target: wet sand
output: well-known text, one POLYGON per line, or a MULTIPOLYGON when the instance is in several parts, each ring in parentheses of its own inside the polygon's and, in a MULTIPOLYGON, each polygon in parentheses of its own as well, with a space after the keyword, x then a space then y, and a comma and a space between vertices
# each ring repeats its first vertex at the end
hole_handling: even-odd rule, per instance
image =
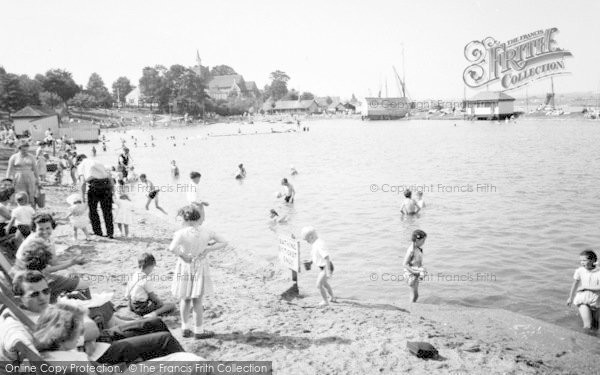
MULTIPOLYGON (((600 367, 600 343, 598 338, 506 311, 426 304, 411 304, 403 300, 388 305, 377 301, 347 299, 339 295, 339 302, 326 309, 315 308, 320 299, 312 291, 316 277, 315 272, 300 273, 300 298, 282 299, 280 294, 292 285, 288 273, 277 266, 248 263, 248 258, 233 248, 210 255, 211 272, 215 293, 205 301, 205 328, 217 333, 213 339, 199 340, 182 338, 178 314, 163 318, 186 349, 210 360, 262 360, 273 361, 274 372, 278 374, 345 374, 425 372, 442 373, 596 373, 600 367), (427 341, 439 349, 440 359, 425 360, 414 357, 406 349, 406 341, 427 341), (302 297, 302 292, 310 291, 310 297, 302 297)), ((130 239, 95 239, 61 255, 83 254, 88 260, 88 264, 74 268, 92 283, 92 292, 114 291, 114 304, 120 306, 117 315, 131 317, 124 298, 126 279, 134 270, 137 256, 143 252, 153 252, 158 264, 155 270, 157 294, 166 301, 176 302, 170 295, 170 281, 176 258, 166 250, 178 223, 171 217, 167 220, 147 213, 137 206, 130 239)), ((46 192, 50 211, 65 215, 67 205, 64 200, 71 191, 68 187, 47 187, 46 192)), ((61 225, 54 231, 59 247, 74 244, 70 225, 61 225)), ((332 283, 335 291, 336 280, 334 276, 332 283)))

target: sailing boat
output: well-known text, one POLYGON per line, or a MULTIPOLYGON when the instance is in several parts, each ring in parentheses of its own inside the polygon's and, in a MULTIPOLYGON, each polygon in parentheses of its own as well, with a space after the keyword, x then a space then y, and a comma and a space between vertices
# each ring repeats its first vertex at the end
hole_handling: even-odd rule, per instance
MULTIPOLYGON (((400 97, 387 97, 387 81, 386 84, 386 98, 376 97, 365 97, 365 104, 363 108, 363 118, 371 120, 391 120, 400 119, 406 117, 410 109, 410 103, 407 97, 404 76, 401 80, 394 66, 393 68, 398 88, 402 96, 400 97)), ((402 52, 404 61, 404 49, 402 52)))

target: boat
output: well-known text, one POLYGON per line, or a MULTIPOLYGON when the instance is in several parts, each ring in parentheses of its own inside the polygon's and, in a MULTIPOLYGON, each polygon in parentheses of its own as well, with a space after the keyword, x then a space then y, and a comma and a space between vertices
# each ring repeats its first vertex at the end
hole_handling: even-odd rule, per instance
MULTIPOLYGON (((400 78, 394 66, 393 69, 399 90, 403 96, 399 97, 391 97, 381 98, 381 90, 379 93, 379 97, 365 97, 362 110, 362 119, 377 120, 395 120, 405 118, 409 113, 411 104, 406 95, 405 80, 400 78)), ((386 95, 387 93, 387 82, 386 84, 386 95)))

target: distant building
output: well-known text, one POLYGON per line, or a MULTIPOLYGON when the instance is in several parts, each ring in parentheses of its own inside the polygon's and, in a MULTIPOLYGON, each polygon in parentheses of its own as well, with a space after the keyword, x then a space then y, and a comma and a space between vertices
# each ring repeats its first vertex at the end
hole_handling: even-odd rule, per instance
POLYGON ((210 81, 208 85, 208 95, 212 98, 217 100, 222 99, 226 99, 231 96, 240 96, 245 93, 246 89, 243 77, 239 74, 230 75, 214 76, 210 81))
POLYGON ((134 88, 129 94, 127 94, 125 99, 126 105, 131 106, 139 107, 142 103, 141 99, 141 95, 139 87, 134 88))
POLYGON ((246 92, 249 97, 256 98, 260 96, 260 91, 254 81, 246 81, 245 84, 246 92))
POLYGON ((59 116, 54 110, 45 108, 31 106, 27 106, 12 115, 14 130, 16 135, 20 137, 28 135, 32 138, 32 141, 42 141, 45 137, 45 132, 49 129, 53 134, 57 135, 59 132, 59 116))
POLYGON ((501 119, 512 116, 514 113, 514 104, 515 98, 501 92, 480 92, 471 99, 466 101, 467 115, 479 119, 485 119, 489 120, 496 119, 501 119))
POLYGON ((300 113, 309 114, 314 113, 319 111, 319 107, 315 100, 295 100, 285 101, 281 100, 276 102, 273 111, 277 113, 300 113))

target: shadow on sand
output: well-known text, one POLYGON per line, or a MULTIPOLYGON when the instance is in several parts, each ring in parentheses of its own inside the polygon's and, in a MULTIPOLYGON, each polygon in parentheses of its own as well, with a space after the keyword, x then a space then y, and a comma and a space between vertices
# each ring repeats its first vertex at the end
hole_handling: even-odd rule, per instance
POLYGON ((330 336, 317 339, 312 339, 303 337, 285 336, 280 336, 279 334, 259 331, 244 333, 236 332, 228 334, 216 334, 215 338, 220 340, 229 341, 233 341, 258 347, 267 347, 271 348, 278 347, 284 347, 287 349, 306 349, 314 345, 324 345, 333 343, 350 344, 351 340, 335 336, 330 336))

